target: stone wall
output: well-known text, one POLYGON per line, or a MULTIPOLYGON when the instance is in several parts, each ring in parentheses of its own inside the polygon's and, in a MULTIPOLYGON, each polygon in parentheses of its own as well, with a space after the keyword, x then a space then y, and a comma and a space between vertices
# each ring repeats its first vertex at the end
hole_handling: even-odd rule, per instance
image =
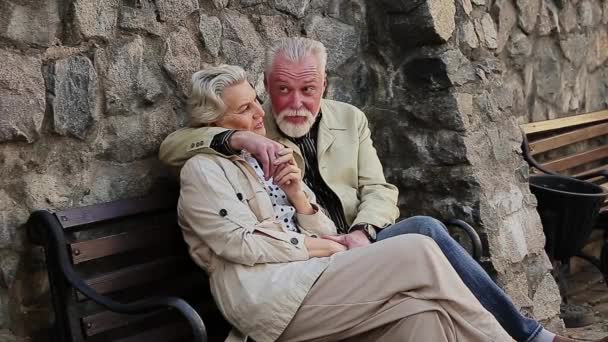
POLYGON ((491 10, 497 20, 497 42, 495 51, 507 64, 507 83, 514 91, 514 112, 519 118, 520 122, 538 121, 605 109, 608 105, 608 69, 605 64, 608 59, 608 1, 602 0, 556 1, 548 0, 518 0, 514 1, 496 1, 491 10))
POLYGON ((190 74, 207 64, 226 62, 245 66, 258 91, 263 94, 261 63, 265 45, 279 37, 305 35, 323 41, 330 50, 328 97, 352 103, 366 110, 388 179, 400 187, 400 207, 403 216, 419 214, 462 218, 476 226, 483 236, 488 252, 488 268, 521 308, 556 329, 562 326, 557 316, 559 297, 543 248, 544 238, 527 183, 527 169, 519 156, 519 122, 601 107, 606 104, 606 34, 607 2, 582 1, 564 2, 562 10, 550 0, 417 0, 199 0, 0 0, 0 255, 0 329, 8 328, 17 336, 32 336, 49 322, 48 284, 40 251, 28 245, 23 225, 32 209, 58 209, 138 195, 146 192, 162 169, 155 157, 158 145, 167 134, 184 124, 184 103, 190 74))

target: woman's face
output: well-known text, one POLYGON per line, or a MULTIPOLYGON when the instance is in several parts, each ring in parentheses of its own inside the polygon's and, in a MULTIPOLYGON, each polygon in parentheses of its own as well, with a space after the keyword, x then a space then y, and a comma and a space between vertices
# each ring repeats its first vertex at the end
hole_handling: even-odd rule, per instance
POLYGON ((257 101, 255 90, 250 85, 248 82, 243 81, 226 88, 225 88, 222 95, 222 99, 226 105, 226 109, 221 119, 215 122, 215 126, 238 130, 247 130, 264 136, 266 132, 263 121, 264 112, 261 106, 257 101))

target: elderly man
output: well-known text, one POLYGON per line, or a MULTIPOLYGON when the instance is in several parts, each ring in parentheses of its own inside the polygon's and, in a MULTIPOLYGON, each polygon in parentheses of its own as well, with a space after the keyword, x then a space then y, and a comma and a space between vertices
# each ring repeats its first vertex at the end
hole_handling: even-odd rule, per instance
MULTIPOLYGON (((487 310, 493 314, 508 333, 518 341, 572 341, 545 330, 537 321, 524 317, 505 294, 455 240, 451 238, 439 221, 429 217, 413 217, 394 223, 399 213, 396 205, 397 189, 385 181, 381 164, 373 145, 366 117, 359 109, 345 103, 321 99, 327 84, 325 69, 327 57, 325 47, 319 42, 304 38, 288 38, 279 41, 268 49, 266 56, 265 84, 270 100, 264 107, 265 112, 273 114, 264 116, 268 139, 247 131, 235 131, 216 127, 184 128, 168 136, 161 146, 159 157, 163 162, 178 169, 191 157, 199 153, 215 153, 230 155, 245 149, 261 163, 266 178, 271 178, 276 167, 275 157, 284 146, 293 149, 297 165, 304 171, 304 182, 316 193, 319 204, 325 208, 341 234, 327 238, 341 243, 349 248, 364 247, 373 242, 399 235, 415 233, 431 237, 438 245, 467 286, 487 310)), ((404 265, 404 276, 407 276, 407 265, 404 265)))

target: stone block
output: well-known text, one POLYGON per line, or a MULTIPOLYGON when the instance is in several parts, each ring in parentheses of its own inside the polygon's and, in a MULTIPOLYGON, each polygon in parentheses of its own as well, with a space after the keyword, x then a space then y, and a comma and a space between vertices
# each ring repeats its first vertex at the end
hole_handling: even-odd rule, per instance
POLYGON ((549 319, 557 314, 562 300, 559 294, 559 290, 555 281, 550 273, 546 273, 543 279, 537 288, 533 296, 533 300, 534 304, 533 309, 533 314, 536 320, 541 320, 549 319))
POLYGON ((263 58, 260 57, 263 56, 262 52, 252 49, 232 40, 224 39, 222 42, 222 53, 228 64, 233 64, 242 66, 247 72, 250 77, 252 77, 262 71, 262 66, 263 58))
POLYGON ((603 12, 602 23, 604 24, 608 24, 608 1, 604 1, 602 2, 603 12))
POLYGON ((519 30, 515 29, 507 46, 508 56, 513 59, 514 65, 518 68, 523 68, 532 52, 532 44, 530 40, 526 34, 519 30))
POLYGON ((472 5, 471 0, 461 0, 461 4, 463 9, 465 13, 465 14, 470 15, 472 11, 472 5))
POLYGON ((539 15, 538 24, 538 31, 539 35, 544 36, 548 35, 555 30, 555 31, 559 32, 559 19, 558 10, 553 1, 543 0, 542 3, 539 15))
POLYGON ((593 71, 602 66, 608 59, 608 32, 606 28, 602 27, 598 27, 596 30, 589 35, 589 50, 587 56, 587 64, 589 71, 593 71))
POLYGON ((191 39, 190 34, 186 28, 179 27, 177 31, 172 32, 168 37, 166 43, 166 51, 163 62, 163 67, 177 84, 183 94, 189 95, 191 86, 191 78, 194 73, 200 69, 200 55, 195 42, 191 39))
POLYGON ((4 37, 22 43, 44 46, 50 46, 55 38, 59 36, 61 32, 61 22, 58 5, 58 0, 41 1, 31 0, 26 1, 4 1, 0 2, 0 37, 4 37))
POLYGON ((213 4, 215 8, 219 9, 226 8, 224 7, 228 6, 229 0, 212 0, 213 4))
POLYGON ((4 286, 4 287, 9 289, 13 286, 16 276, 20 258, 18 253, 11 249, 0 250, 0 286, 4 286))
POLYGON ((601 72, 596 72, 588 75, 585 90, 585 112, 589 112, 598 111, 604 109, 608 106, 608 72, 605 71, 601 72))
POLYGON ((157 7, 158 13, 158 20, 162 22, 167 23, 171 25, 177 25, 183 23, 186 18, 193 12, 198 10, 199 6, 197 0, 172 0, 170 1, 154 1, 157 7))
POLYGON ((602 20, 602 8, 594 1, 584 0, 578 3, 577 10, 580 24, 585 27, 590 27, 597 26, 602 20))
POLYGON ((577 11, 575 6, 570 1, 566 1, 563 8, 561 10, 559 16, 559 21, 561 24, 562 31, 566 33, 570 33, 576 28, 578 24, 577 11))
POLYGON ((92 63, 87 57, 78 56, 74 56, 69 58, 57 61, 54 65, 54 77, 52 83, 52 88, 55 95, 52 101, 54 129, 57 134, 64 135, 70 135, 84 140, 87 132, 94 122, 96 109, 95 100, 97 89, 97 75, 94 67, 92 63))
POLYGON ((460 40, 465 43, 467 48, 474 49, 479 48, 479 41, 475 32, 474 26, 472 22, 467 20, 463 22, 460 32, 460 40))
POLYGON ((496 28, 494 22, 489 14, 485 13, 481 19, 475 19, 475 29, 480 40, 485 47, 489 49, 495 49, 498 47, 497 42, 497 35, 496 28))
POLYGON ((305 27, 306 32, 308 37, 321 41, 328 51, 327 71, 335 71, 339 66, 343 64, 350 58, 359 53, 360 38, 353 26, 347 25, 335 19, 314 15, 308 22, 305 27))
POLYGON ((563 38, 559 41, 561 49, 565 57, 576 67, 574 68, 579 68, 585 60, 587 48, 588 41, 585 35, 581 33, 577 33, 568 35, 563 38))
POLYGON ((517 13, 516 9, 511 0, 497 0, 493 6, 492 11, 497 19, 498 30, 497 37, 497 53, 502 51, 510 36, 513 28, 515 26, 517 19, 517 13))
POLYGON ((309 5, 310 0, 273 0, 273 7, 278 10, 289 14, 297 18, 303 18, 309 5))
POLYGON ((159 36, 163 33, 163 24, 157 20, 157 8, 153 1, 149 1, 138 1, 137 5, 133 4, 135 6, 129 6, 127 2, 124 0, 120 11, 119 22, 118 21, 119 27, 129 30, 139 30, 147 32, 151 34, 159 36))
POLYGON ((83 0, 76 0, 72 3, 74 16, 74 24, 77 31, 84 39, 99 38, 110 40, 116 27, 119 9, 119 0, 101 0, 97 1, 83 0))
POLYGON ((225 10, 223 16, 223 38, 239 43, 254 54, 258 54, 258 58, 263 55, 264 45, 254 25, 247 16, 233 10, 225 10))
POLYGON ((356 27, 365 26, 366 24, 366 5, 363 0, 331 0, 328 6, 327 13, 328 16, 343 21, 343 22, 356 27))
POLYGON ((221 22, 218 17, 212 16, 208 16, 201 12, 199 22, 199 31, 201 35, 203 44, 205 45, 205 47, 213 57, 218 57, 221 45, 222 31, 222 26, 221 22))
POLYGON ((114 200, 120 198, 126 198, 146 194, 152 185, 161 166, 159 161, 152 158, 150 159, 125 163, 117 163, 110 161, 95 161, 90 164, 89 169, 86 173, 86 183, 89 190, 87 194, 78 205, 86 205, 114 200))
POLYGON ((540 0, 516 0, 516 4, 518 9, 519 9, 518 24, 522 30, 528 34, 532 33, 532 32, 536 26, 537 20, 539 14, 540 6, 540 0))
POLYGON ((559 52, 553 44, 549 42, 548 44, 538 44, 537 55, 538 53, 538 60, 535 66, 534 72, 536 83, 536 91, 539 97, 551 103, 556 103, 559 96, 560 96, 562 88, 560 56, 559 52))
POLYGON ((126 163, 150 157, 155 157, 161 142, 166 136, 177 128, 177 117, 171 106, 167 105, 152 108, 142 114, 135 116, 110 116, 104 123, 103 134, 100 144, 102 150, 98 158, 105 160, 126 163))
POLYGON ((455 8, 454 1, 444 0, 427 0, 410 12, 389 12, 388 24, 393 40, 400 45, 404 47, 414 47, 422 45, 426 45, 441 44, 446 42, 450 39, 455 28, 455 8))
POLYGON ((447 88, 456 85, 463 85, 472 81, 476 80, 475 71, 470 62, 458 49, 446 51, 438 56, 431 56, 423 58, 415 59, 404 66, 404 74, 409 82, 413 85, 435 90, 447 88))
POLYGON ((452 85, 460 86, 472 81, 476 80, 474 68, 469 61, 459 50, 455 49, 453 50, 448 50, 440 56, 440 60, 443 62, 448 78, 452 85))
MULTIPOLYGON (((523 221, 528 219, 518 212, 507 216, 503 220, 502 228, 497 232, 498 236, 498 245, 494 246, 494 251, 497 248, 504 250, 506 260, 511 263, 517 263, 522 262, 525 257, 528 253, 528 245, 525 237, 523 221)), ((501 196, 500 191, 495 195, 494 200, 497 196, 501 196)))
POLYGON ((444 96, 433 96, 429 94, 425 99, 414 100, 408 101, 399 107, 398 111, 423 123, 428 127, 433 127, 456 131, 465 131, 465 122, 472 113, 472 97, 470 94, 460 93, 456 97, 444 96))
POLYGON ((39 57, 26 56, 10 50, 0 49, 0 94, 0 142, 15 141, 26 141, 31 143, 39 137, 45 110, 45 85, 41 70, 42 64, 39 57))
POLYGON ((112 115, 132 115, 138 113, 143 107, 147 107, 159 101, 167 91, 166 85, 162 79, 162 71, 155 60, 156 54, 145 46, 143 39, 139 35, 125 40, 117 40, 107 47, 98 49, 95 55, 95 62, 99 73, 98 76, 103 80, 106 112, 112 115))
POLYGON ((254 6, 262 3, 266 0, 241 0, 240 3, 241 6, 244 7, 244 8, 254 6))

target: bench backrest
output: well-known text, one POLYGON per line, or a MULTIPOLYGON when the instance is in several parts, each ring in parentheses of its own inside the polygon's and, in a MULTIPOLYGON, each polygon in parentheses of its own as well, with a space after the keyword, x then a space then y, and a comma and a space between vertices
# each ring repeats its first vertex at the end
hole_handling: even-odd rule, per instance
MULTIPOLYGON (((608 170, 608 110, 567 117, 525 124, 520 126, 528 141, 530 154, 544 169, 560 174, 574 176, 581 176, 602 170, 608 170)), ((608 183, 604 177, 596 177, 588 180, 608 189, 608 183)))
POLYGON ((590 173, 594 171, 606 168, 608 157, 608 110, 580 115, 526 124, 521 126, 529 142, 531 155, 540 162, 543 167, 557 173, 575 176, 590 173))
MULTIPOLYGON (((66 210, 54 213, 64 230, 72 265, 88 285, 101 294, 124 303, 156 296, 175 296, 187 300, 199 313, 205 322, 211 340, 221 340, 228 327, 215 307, 209 291, 208 281, 204 272, 190 260, 176 218, 177 191, 159 191, 144 197, 122 200, 66 210)), ((146 315, 124 315, 105 310, 69 286, 62 280, 56 265, 52 265, 52 255, 47 257, 57 322, 63 322, 63 331, 69 331, 74 342, 118 341, 123 342, 181 341, 189 339, 190 329, 185 320, 170 310, 162 310, 146 315)))

